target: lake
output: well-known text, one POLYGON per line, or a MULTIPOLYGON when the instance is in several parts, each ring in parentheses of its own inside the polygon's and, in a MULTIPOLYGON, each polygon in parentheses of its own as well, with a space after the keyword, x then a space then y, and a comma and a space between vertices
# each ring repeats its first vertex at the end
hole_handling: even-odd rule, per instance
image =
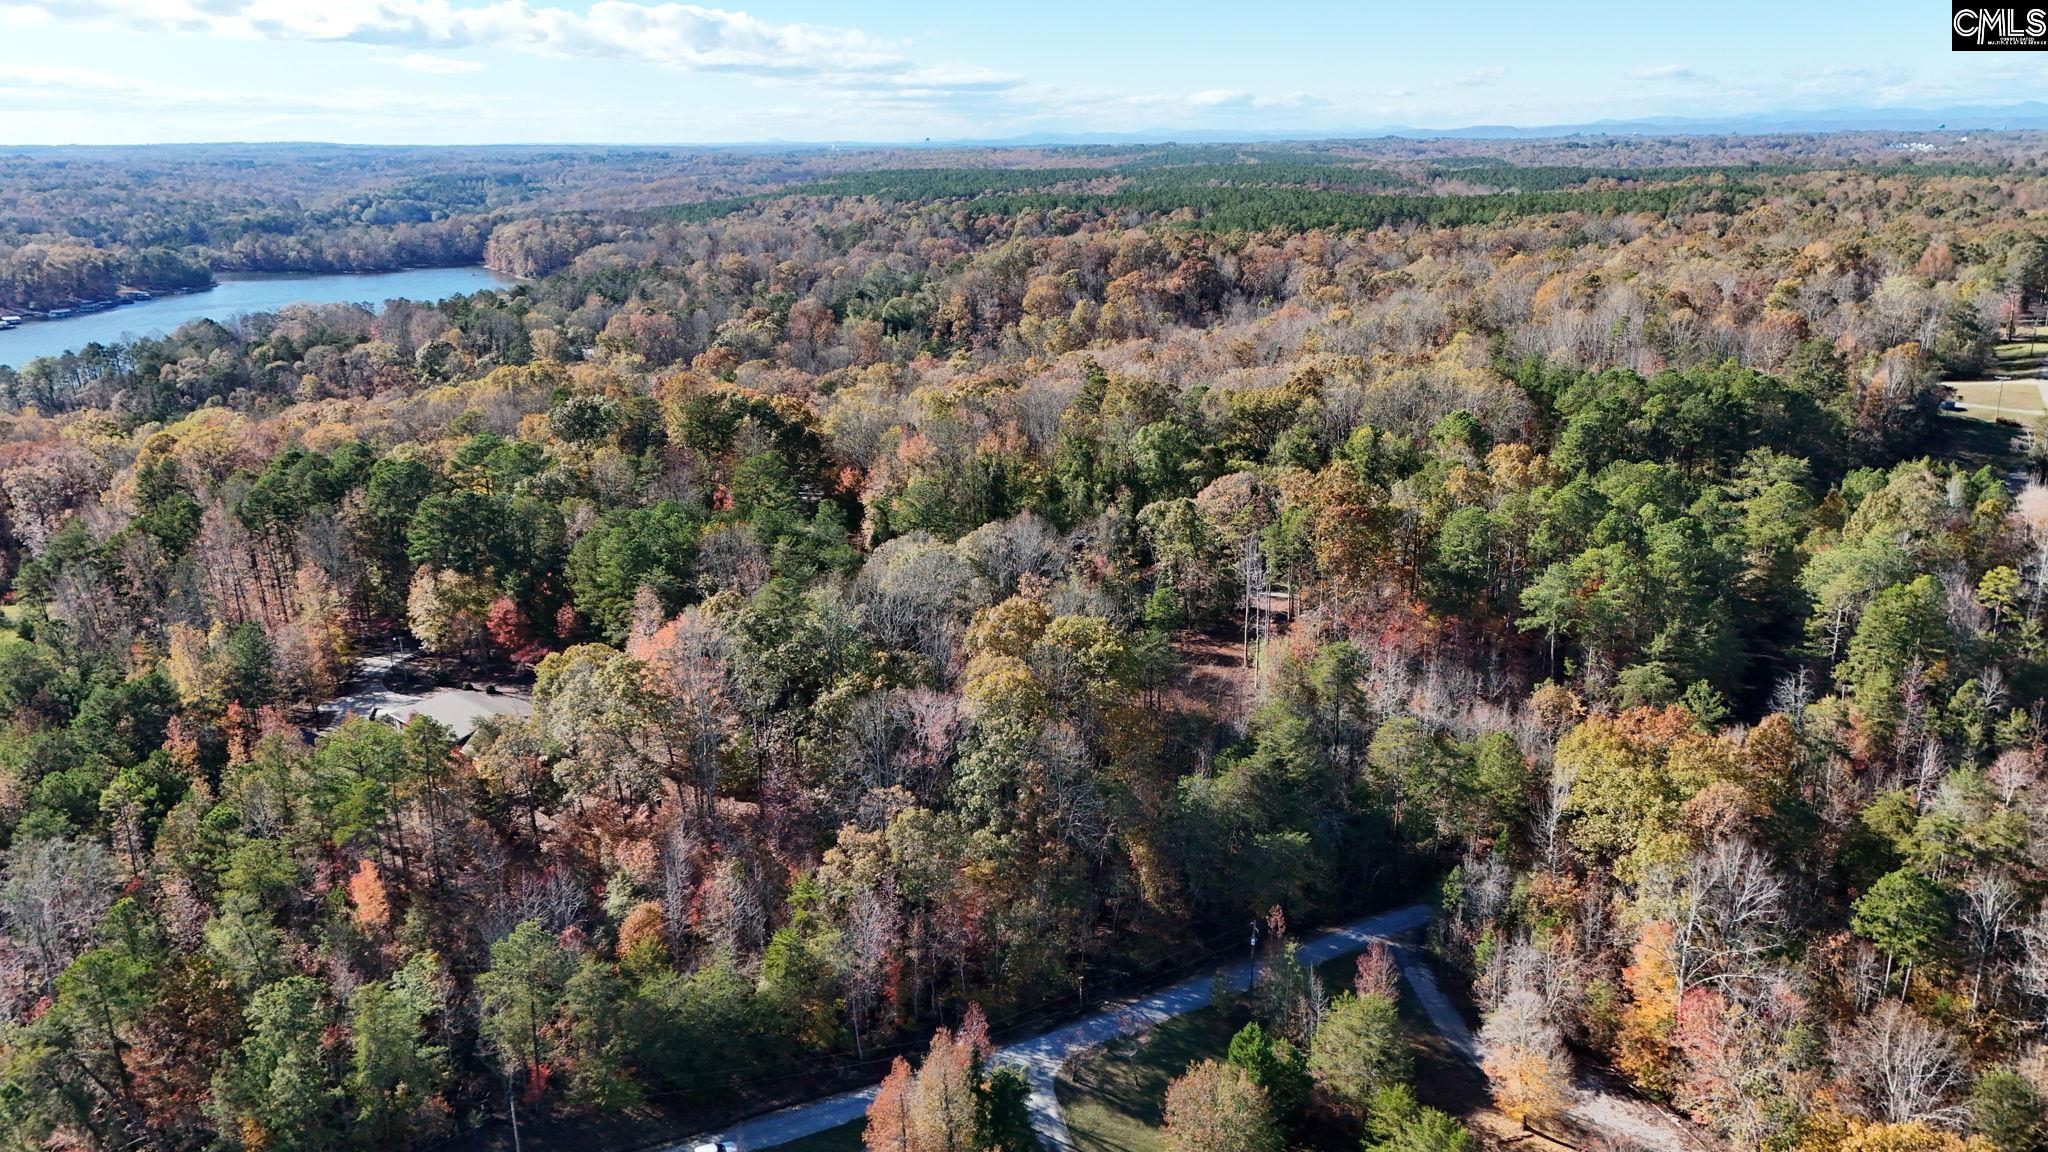
POLYGON ((479 266, 356 274, 219 274, 217 286, 208 291, 158 298, 101 312, 49 321, 25 320, 19 328, 0 332, 0 365, 18 367, 37 357, 59 355, 95 342, 109 344, 136 336, 167 333, 192 319, 225 320, 248 313, 275 312, 293 303, 373 303, 402 298, 428 302, 517 282, 479 266))

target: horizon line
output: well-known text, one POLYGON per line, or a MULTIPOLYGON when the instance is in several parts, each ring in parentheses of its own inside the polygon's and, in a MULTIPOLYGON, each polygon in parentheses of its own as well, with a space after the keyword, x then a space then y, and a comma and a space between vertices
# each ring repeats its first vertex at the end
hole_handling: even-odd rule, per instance
POLYGON ((856 140, 766 138, 728 141, 652 141, 590 140, 482 141, 466 143, 300 139, 169 140, 140 142, 0 143, 0 150, 39 150, 202 147, 473 148, 515 148, 722 149, 741 148, 852 149, 974 147, 987 148, 1080 146, 1089 143, 1143 145, 1194 143, 1218 145, 1299 142, 1521 138, 1528 140, 1591 137, 1762 136, 1808 134, 1979 132, 2034 133, 2048 131, 2048 101, 2029 99, 1998 105, 1834 107, 1687 116, 1669 115, 1550 124, 1474 123, 1451 127, 1425 127, 1398 124, 1342 129, 1246 129, 1238 136, 1233 129, 1193 127, 1174 129, 1082 130, 1045 129, 1002 136, 856 140), (2037 123, 2018 127, 1966 122, 1910 127, 1856 124, 1858 118, 2013 115, 2022 112, 2037 123), (1827 127, 1826 121, 1841 119, 1852 121, 1827 127), (1816 123, 1800 128, 1802 118, 1816 123))

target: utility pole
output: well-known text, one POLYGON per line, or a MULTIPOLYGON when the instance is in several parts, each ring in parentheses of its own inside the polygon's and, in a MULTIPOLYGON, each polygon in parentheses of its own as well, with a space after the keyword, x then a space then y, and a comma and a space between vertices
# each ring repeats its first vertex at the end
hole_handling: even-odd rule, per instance
POLYGON ((507 1075, 506 1079, 508 1111, 510 1117, 514 1147, 514 1152, 520 1152, 520 1141, 519 1126, 516 1110, 516 1098, 514 1094, 511 1077, 507 1075))
POLYGON ((1251 628, 1254 595, 1257 584, 1254 572, 1255 546, 1254 540, 1248 535, 1244 543, 1240 563, 1240 569, 1243 580, 1243 599, 1241 609, 1241 661, 1246 667, 1250 666, 1252 653, 1251 628))
POLYGON ((1256 536, 1246 535, 1240 565, 1243 578, 1242 632, 1243 638, 1243 663, 1250 668, 1263 658, 1264 647, 1270 641, 1271 623, 1271 596, 1268 586, 1268 568, 1262 548, 1256 536))
POLYGON ((1260 923, 1256 919, 1251 922, 1250 948, 1248 962, 1248 969, 1246 989, 1247 995, 1255 989, 1257 970, 1257 954, 1260 936, 1260 923))

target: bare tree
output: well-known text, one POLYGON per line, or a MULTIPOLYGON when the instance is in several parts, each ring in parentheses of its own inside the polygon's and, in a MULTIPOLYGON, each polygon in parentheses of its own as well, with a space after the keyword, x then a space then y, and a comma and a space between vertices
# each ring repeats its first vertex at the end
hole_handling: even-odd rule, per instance
POLYGON ((907 787, 920 798, 937 797, 950 781, 948 767, 964 725, 962 705, 958 697, 918 686, 903 693, 903 704, 908 716, 909 737, 898 750, 902 761, 901 776, 907 787))
POLYGON ((19 842, 7 855, 4 879, 0 879, 0 926, 6 937, 20 943, 37 978, 46 989, 54 986, 55 978, 82 949, 87 937, 112 900, 113 872, 109 855, 101 845, 91 840, 71 841, 53 837, 19 842))
POLYGON ((2022 992, 2038 1001, 2044 1024, 2048 1024, 2048 910, 2037 910, 2032 919, 2019 929, 2020 957, 2012 968, 2022 992))
POLYGON ((2011 805, 2019 792, 2035 783, 2035 765, 2033 756, 2025 749, 2010 749, 2001 753, 1994 761, 1987 773, 1987 778, 1996 790, 2001 805, 2011 805))
POLYGON ((1563 1114, 1572 1103, 1571 1064, 1556 1024, 1550 1018, 1538 993, 1527 986, 1512 989, 1484 1019, 1479 1038, 1483 1065, 1497 1106, 1509 1117, 1526 1125, 1529 1121, 1551 1119, 1563 1114))
POLYGON ((954 549, 921 531, 885 542, 869 556, 853 589, 863 622, 892 648, 919 654, 940 672, 950 674, 958 663, 960 639, 972 608, 989 600, 973 565, 954 549))
POLYGON ((989 522, 962 537, 954 547, 988 583, 996 600, 1015 592, 1019 578, 1027 575, 1054 576, 1062 565, 1061 541, 1057 530, 1033 514, 1026 512, 1009 520, 989 522))
POLYGON ((1913 779, 1913 792, 1917 806, 1925 808, 1932 791, 1945 775, 1945 767, 1940 740, 1929 738, 1922 745, 1913 779))
POLYGON ((680 821, 672 826, 662 840, 659 856, 662 907, 664 925, 672 939, 679 938, 682 927, 688 924, 696 891, 702 878, 697 859, 701 846, 687 824, 680 821))
POLYGON ((1548 1019, 1561 1024, 1574 1014, 1574 1006, 1584 1000, 1586 983, 1583 964, 1562 933, 1537 941, 1525 936, 1502 949, 1504 975, 1501 979, 1511 995, 1514 989, 1526 989, 1537 994, 1548 1019))
POLYGON ((772 921, 771 906, 775 897, 763 863, 751 855, 727 855, 708 875, 702 889, 705 937, 716 947, 731 955, 747 955, 763 946, 768 939, 772 921))
POLYGON ((847 985, 846 1004, 858 1057, 863 1051, 865 1023, 876 1009, 890 982, 895 957, 901 952, 901 921, 891 882, 886 881, 881 889, 864 889, 853 898, 848 909, 844 957, 847 985))
POLYGON ((2035 603, 2039 603, 2044 587, 2048 587, 2048 488, 2035 481, 2030 481, 2017 497, 2014 504, 2016 514, 2027 526, 2035 544, 2035 550, 2032 558, 2036 577, 2030 581, 2029 596, 2035 603))
POLYGON ((560 933, 576 923, 588 905, 588 892, 572 873, 560 866, 551 866, 539 873, 520 873, 507 892, 501 893, 481 919, 479 930, 487 942, 494 942, 509 934, 520 924, 528 920, 537 921, 548 933, 560 933))
POLYGON ((1770 707, 1772 712, 1787 715, 1797 729, 1804 730, 1806 706, 1813 700, 1810 670, 1801 665, 1795 672, 1780 679, 1774 690, 1770 707))
POLYGON ((1784 921, 1784 888, 1765 854, 1741 841, 1724 841, 1693 855, 1675 901, 1674 927, 1675 975, 1679 997, 1691 986, 1752 979, 1762 971, 1765 956, 1778 945, 1784 921))
POLYGON ((1986 972, 2003 936, 2008 933, 2011 919, 2020 906, 2020 897, 2016 886, 2002 874, 1983 870, 1967 878, 1961 886, 1964 897, 1962 904, 1963 919, 1970 931, 1974 958, 1974 971, 1970 1006, 1975 1010, 1980 1003, 1986 972))
POLYGON ((1546 871, 1554 877, 1566 862, 1569 846, 1563 834, 1563 823, 1569 804, 1573 783, 1573 770, 1552 760, 1541 810, 1536 814, 1536 838, 1543 856, 1546 871))
POLYGON ((1953 1126, 1966 1119, 1966 1109, 1956 1098, 1967 1082, 1968 1064, 1966 1054, 1951 1035, 1896 1001, 1886 1000, 1852 1028, 1836 1037, 1835 1069, 1853 1105, 1869 1117, 1891 1123, 1922 1122, 1953 1126))
POLYGON ((1844 962, 1844 981, 1848 986, 1857 1013, 1867 1012, 1879 999, 1885 998, 1890 966, 1889 957, 1882 954, 1868 942, 1859 938, 1850 940, 1844 962))
POLYGON ((1677 1044, 1685 1070, 1674 1088, 1674 1101, 1695 1117, 1712 1124, 1737 1147, 1753 1150, 1776 1144, 1799 1119, 1817 1076, 1803 1065, 1798 1045, 1789 1041, 1806 1016, 1806 1005, 1793 989, 1788 974, 1780 972, 1758 980, 1716 989, 1696 988, 1681 1012, 1677 1044))
POLYGON ((842 736, 837 758, 841 771, 841 786, 851 791, 851 796, 840 799, 846 807, 852 808, 851 800, 872 791, 898 783, 893 772, 893 751, 898 723, 895 693, 885 690, 866 692, 848 703, 841 729, 842 736))
POLYGON ((695 802, 697 817, 714 827, 721 751, 731 726, 730 673, 725 635, 707 613, 690 609, 660 628, 635 654, 646 660, 653 680, 661 690, 661 720, 655 726, 664 759, 682 768, 695 802))
POLYGON ((698 561, 699 585, 713 592, 731 588, 749 596, 767 582, 771 575, 768 553, 756 539, 751 526, 742 524, 706 529, 699 546, 698 561))

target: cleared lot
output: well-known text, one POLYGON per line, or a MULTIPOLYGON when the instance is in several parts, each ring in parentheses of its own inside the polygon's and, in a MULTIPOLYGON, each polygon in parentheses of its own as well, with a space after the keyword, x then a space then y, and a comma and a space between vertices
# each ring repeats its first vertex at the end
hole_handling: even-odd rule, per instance
POLYGON ((2034 415, 2048 409, 2042 394, 2044 382, 2036 379, 2015 379, 2004 381, 1982 381, 1958 382, 1950 384, 1958 400, 1971 410, 1982 409, 2022 416, 2034 415))

